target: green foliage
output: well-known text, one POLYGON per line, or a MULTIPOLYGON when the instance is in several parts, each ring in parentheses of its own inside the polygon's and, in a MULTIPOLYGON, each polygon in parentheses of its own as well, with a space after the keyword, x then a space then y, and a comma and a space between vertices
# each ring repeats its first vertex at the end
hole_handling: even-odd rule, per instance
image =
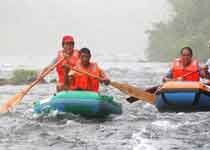
POLYGON ((0 85, 2 85, 9 84, 9 80, 7 79, 0 78, 0 85))
POLYGON ((154 24, 154 29, 147 31, 149 38, 148 57, 150 60, 161 61, 169 61, 174 58, 178 56, 181 48, 187 46, 193 47, 194 56, 202 60, 206 60, 210 54, 210 51, 208 50, 207 43, 210 39, 210 21, 209 17, 210 11, 209 7, 210 5, 210 0, 204 0, 201 1, 197 0, 169 0, 169 1, 173 7, 175 14, 172 21, 167 24, 162 23, 162 22, 154 24))
POLYGON ((37 71, 33 70, 18 69, 13 71, 13 77, 9 80, 11 80, 11 83, 16 84, 27 84, 33 81, 34 80, 35 80, 37 73, 37 71))

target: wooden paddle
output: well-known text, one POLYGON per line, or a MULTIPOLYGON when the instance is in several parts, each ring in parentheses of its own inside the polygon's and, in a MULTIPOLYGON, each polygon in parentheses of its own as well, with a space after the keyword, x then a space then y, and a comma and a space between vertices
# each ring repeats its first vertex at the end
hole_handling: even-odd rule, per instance
POLYGON ((21 101, 24 96, 30 91, 30 89, 38 83, 47 75, 52 71, 53 71, 53 70, 57 65, 58 64, 64 60, 64 58, 62 59, 57 62, 47 70, 46 70, 40 78, 35 80, 30 84, 24 88, 14 96, 8 100, 3 104, 4 105, 0 107, 0 112, 5 113, 3 112, 7 112, 21 101))
MULTIPOLYGON (((155 95, 145 91, 143 89, 135 87, 125 83, 121 83, 113 81, 110 81, 110 85, 118 89, 124 93, 130 96, 135 97, 142 100, 150 103, 153 104, 155 100, 155 95)), ((89 73, 75 68, 70 68, 73 70, 80 73, 85 74, 91 77, 99 80, 100 81, 104 80, 103 79, 99 77, 89 73)))
MULTIPOLYGON (((154 86, 146 89, 145 91, 152 94, 156 95, 156 94, 159 90, 162 84, 160 85, 154 86)), ((132 96, 125 99, 130 103, 137 102, 135 101, 142 100, 137 98, 138 97, 132 96)), ((193 71, 191 72, 184 74, 186 75, 181 76, 181 78, 184 78, 194 73, 199 72, 197 71, 193 71)))

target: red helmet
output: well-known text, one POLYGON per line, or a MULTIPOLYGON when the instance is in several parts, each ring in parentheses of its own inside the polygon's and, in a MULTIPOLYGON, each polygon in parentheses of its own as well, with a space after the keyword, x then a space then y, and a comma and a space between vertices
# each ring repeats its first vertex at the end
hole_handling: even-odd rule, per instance
POLYGON ((73 42, 74 44, 74 40, 73 36, 67 35, 65 35, 62 40, 62 43, 67 42, 73 42))

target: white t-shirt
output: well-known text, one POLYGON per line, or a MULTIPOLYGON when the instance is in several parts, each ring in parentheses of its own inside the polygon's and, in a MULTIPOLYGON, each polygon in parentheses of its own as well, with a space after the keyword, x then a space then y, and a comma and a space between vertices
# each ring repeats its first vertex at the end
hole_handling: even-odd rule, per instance
POLYGON ((210 58, 209 58, 206 63, 206 64, 208 67, 208 71, 210 74, 210 58))

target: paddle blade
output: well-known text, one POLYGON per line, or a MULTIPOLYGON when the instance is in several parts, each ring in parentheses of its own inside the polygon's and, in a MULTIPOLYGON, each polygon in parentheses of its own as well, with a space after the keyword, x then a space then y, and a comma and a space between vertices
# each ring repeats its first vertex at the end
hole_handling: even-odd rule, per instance
POLYGON ((148 102, 152 104, 154 104, 156 96, 155 98, 155 95, 148 92, 146 92, 143 90, 139 88, 123 83, 120 83, 111 81, 111 83, 110 84, 114 87, 118 89, 124 93, 128 95, 136 98, 140 100, 142 100, 148 102))
POLYGON ((19 93, 18 93, 14 96, 8 100, 3 104, 4 105, 0 107, 0 112, 2 113, 6 113, 7 112, 17 104, 19 103, 24 96, 25 94, 21 92, 19 93))
POLYGON ((127 98, 126 97, 126 101, 130 102, 128 103, 132 103, 138 101, 139 101, 139 99, 132 96, 131 96, 127 98))

